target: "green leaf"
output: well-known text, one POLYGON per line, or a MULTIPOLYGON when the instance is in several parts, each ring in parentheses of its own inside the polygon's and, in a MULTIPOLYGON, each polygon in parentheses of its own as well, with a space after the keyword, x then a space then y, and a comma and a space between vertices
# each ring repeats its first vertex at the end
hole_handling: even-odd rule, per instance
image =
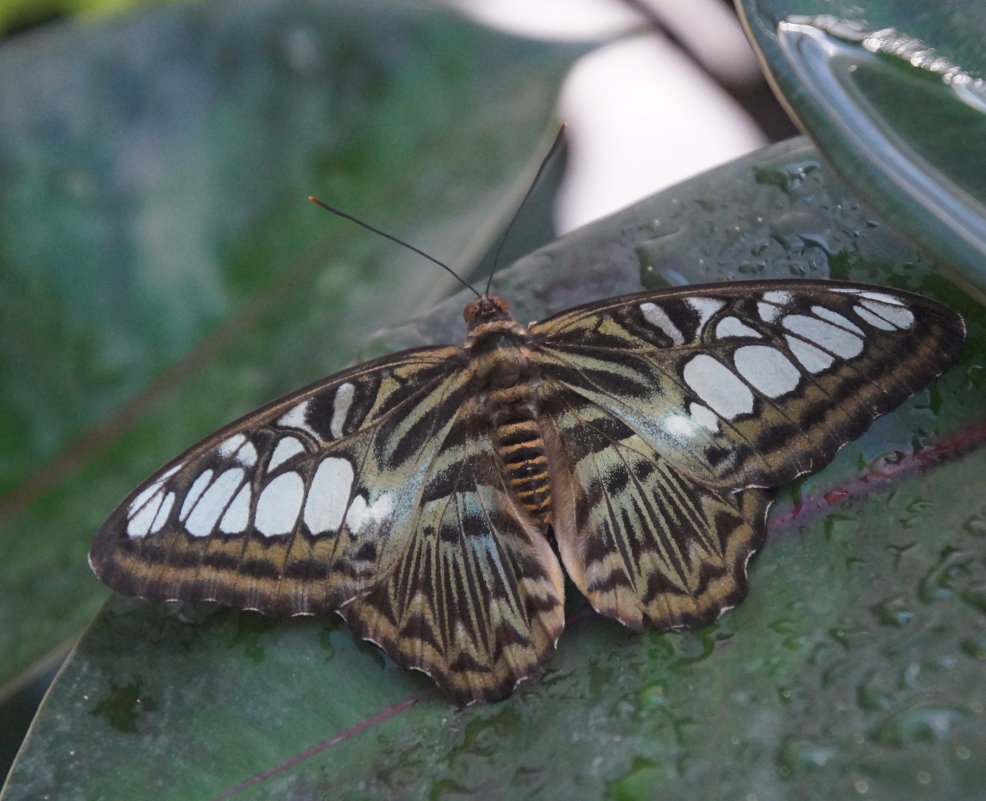
POLYGON ((970 0, 945 0, 930 7, 899 0, 740 0, 739 6, 750 36, 778 93, 821 151, 861 197, 939 260, 942 268, 955 269, 970 285, 986 289, 986 161, 981 143, 986 137, 986 22, 981 4, 970 0))
MULTIPOLYGON (((215 427, 269 399, 374 353, 373 331, 416 314, 450 292, 455 283, 431 264, 306 202, 313 192, 446 259, 466 274, 492 244, 557 126, 551 118, 561 77, 583 47, 541 43, 498 35, 445 12, 400 2, 237 2, 168 7, 95 25, 57 25, 0 46, 0 373, 0 481, 4 559, 0 563, 0 688, 81 629, 108 595, 85 564, 92 535, 114 506, 139 479, 215 427)), ((531 232, 537 244, 553 237, 542 227, 531 232)))
MULTIPOLYGON (((276 620, 206 606, 164 605, 113 598, 94 621, 45 700, 2 799, 8 801, 43 797, 119 799, 484 797, 489 798, 770 798, 793 797, 966 798, 981 788, 977 758, 986 749, 981 698, 986 647, 986 504, 972 488, 986 465, 980 444, 984 435, 983 363, 986 335, 977 307, 838 181, 804 140, 793 140, 708 173, 543 247, 498 276, 495 289, 513 302, 520 319, 534 319, 574 303, 660 283, 796 275, 865 280, 908 287, 946 300, 969 317, 970 340, 958 364, 936 384, 846 447, 828 469, 785 491, 772 516, 768 544, 752 564, 750 598, 715 624, 695 632, 634 634, 573 602, 566 632, 545 676, 501 703, 457 710, 435 694, 428 679, 400 670, 333 619, 276 620)), ((392 341, 461 339, 462 296, 450 300, 392 341)), ((151 409, 149 418, 169 418, 168 409, 151 409)))

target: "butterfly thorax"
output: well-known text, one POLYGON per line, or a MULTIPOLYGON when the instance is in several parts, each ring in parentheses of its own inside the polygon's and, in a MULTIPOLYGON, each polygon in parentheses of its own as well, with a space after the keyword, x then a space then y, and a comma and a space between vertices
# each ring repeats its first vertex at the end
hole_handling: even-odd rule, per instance
POLYGON ((474 393, 478 403, 478 416, 490 429, 495 443, 503 477, 510 491, 530 516, 544 529, 551 521, 551 496, 544 442, 538 425, 537 392, 540 374, 532 349, 532 337, 526 328, 514 320, 505 301, 497 297, 484 296, 468 304, 464 315, 470 327, 464 349, 469 353, 474 393))

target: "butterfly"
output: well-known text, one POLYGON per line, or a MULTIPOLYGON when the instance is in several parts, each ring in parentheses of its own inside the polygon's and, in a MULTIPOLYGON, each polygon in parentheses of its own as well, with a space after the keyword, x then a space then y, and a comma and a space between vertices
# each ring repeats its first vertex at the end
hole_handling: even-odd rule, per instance
POLYGON ((964 339, 963 318, 938 302, 895 289, 811 280, 766 280, 714 284, 627 295, 579 306, 524 327, 512 318, 507 302, 486 292, 465 306, 465 343, 411 349, 351 367, 263 407, 216 432, 162 468, 127 497, 97 533, 89 560, 98 578, 121 593, 151 599, 215 602, 274 615, 339 613, 357 635, 378 644, 397 664, 427 672, 456 705, 501 699, 542 670, 564 629, 564 572, 597 611, 633 629, 692 627, 708 624, 745 597, 747 560, 763 543, 771 489, 825 465, 844 444, 929 383, 955 359, 964 339))

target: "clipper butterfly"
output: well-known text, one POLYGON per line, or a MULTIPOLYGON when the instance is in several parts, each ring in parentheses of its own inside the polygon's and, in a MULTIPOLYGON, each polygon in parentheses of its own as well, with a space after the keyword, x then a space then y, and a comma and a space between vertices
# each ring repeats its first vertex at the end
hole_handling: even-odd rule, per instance
POLYGON ((465 344, 411 349, 352 367, 284 397, 221 429, 165 466, 124 500, 97 534, 89 560, 99 578, 122 593, 151 599, 208 600, 274 615, 339 613, 357 635, 377 643, 396 663, 428 673, 456 704, 503 698, 522 680, 539 674, 564 628, 563 569, 597 611, 635 629, 701 626, 739 602, 746 592, 746 563, 763 542, 771 489, 827 464, 840 447, 934 379, 952 362, 964 339, 963 319, 936 301, 893 289, 813 280, 775 280, 724 283, 628 295, 576 307, 525 327, 514 320, 505 300, 485 293, 465 306, 465 344))

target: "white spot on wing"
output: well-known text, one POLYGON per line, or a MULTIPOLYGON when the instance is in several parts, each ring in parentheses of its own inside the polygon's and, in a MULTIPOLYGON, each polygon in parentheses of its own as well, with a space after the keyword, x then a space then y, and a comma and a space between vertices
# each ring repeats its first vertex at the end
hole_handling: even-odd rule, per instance
POLYGON ((233 499, 222 518, 219 525, 220 530, 224 533, 229 534, 242 533, 248 527, 250 515, 251 488, 249 483, 245 483, 233 499))
POLYGON ((764 322, 770 323, 774 323, 783 311, 783 307, 792 302, 792 296, 789 291, 781 290, 766 291, 762 296, 762 301, 757 303, 758 314, 764 322))
POLYGON ((368 516, 368 507, 365 498, 360 495, 356 495, 352 500, 345 518, 346 524, 350 531, 354 533, 360 529, 368 516))
POLYGON ((695 423, 712 432, 717 433, 719 430, 719 424, 718 417, 708 408, 698 403, 692 402, 689 406, 689 411, 691 416, 695 423))
POLYGON ((307 423, 305 415, 308 405, 308 401, 303 401, 294 407, 277 420, 277 424, 283 427, 294 428, 302 430, 308 433, 317 439, 320 439, 314 429, 307 423))
POLYGON ((842 315, 825 307, 815 305, 811 307, 812 313, 828 321, 854 332, 860 336, 865 336, 864 331, 851 321, 842 315))
POLYGON ((781 307, 762 302, 758 302, 757 305, 758 314, 763 321, 767 323, 774 323, 778 317, 782 314, 783 310, 781 307))
MULTIPOLYGON (((664 427, 675 439, 686 441, 693 437, 698 426, 695 420, 688 416, 680 413, 669 415, 665 420, 664 427)), ((616 464, 612 467, 615 471, 616 464)))
POLYGON ((313 477, 304 511, 304 522, 313 534, 318 534, 338 531, 345 516, 351 493, 354 476, 353 468, 347 460, 330 456, 319 465, 313 477))
POLYGON ((232 436, 222 442, 218 447, 219 456, 225 459, 236 453, 246 442, 246 437, 241 433, 232 436))
POLYGON ((164 499, 150 527, 150 533, 155 533, 161 530, 167 521, 176 500, 176 494, 173 492, 169 492, 164 499))
POLYGON ((147 487, 137 495, 128 507, 128 514, 133 515, 142 507, 146 504, 149 499, 161 489, 165 482, 179 470, 181 466, 180 464, 174 466, 162 475, 152 484, 147 487))
POLYGON ((757 331, 744 323, 738 318, 734 316, 727 316, 717 323, 715 334, 717 338, 722 339, 733 337, 747 337, 762 338, 762 335, 757 331))
POLYGON ((154 495, 146 500, 137 513, 128 520, 127 529, 128 536, 132 538, 140 538, 145 536, 150 532, 153 522, 156 518, 163 499, 163 494, 159 491, 154 495))
POLYGON ((224 512, 229 501, 240 485, 244 476, 244 470, 239 467, 233 467, 221 473, 202 495, 190 513, 185 521, 185 528, 191 536, 204 537, 212 533, 224 512))
POLYGON ((700 319, 699 330, 702 330, 712 315, 724 306, 724 301, 705 297, 697 296, 684 299, 688 305, 699 314, 700 319))
POLYGON ((257 458, 257 451, 253 444, 249 442, 244 434, 238 433, 223 441, 217 448, 218 456, 222 459, 228 459, 235 456, 236 461, 246 467, 251 467, 255 465, 257 458))
POLYGON ((812 343, 831 353, 843 358, 852 358, 860 354, 864 346, 862 338, 844 329, 825 321, 810 317, 792 314, 785 317, 783 321, 784 328, 808 340, 812 343))
POLYGON ((830 367, 834 361, 833 356, 799 338, 789 335, 785 335, 788 346, 793 354, 805 369, 812 373, 817 373, 830 367))
POLYGON ((872 322, 872 316, 876 315, 892 327, 883 330, 904 329, 909 328, 914 322, 914 314, 906 307, 888 296, 881 296, 894 303, 886 302, 872 298, 863 299, 854 309, 869 322, 877 327, 881 327, 878 323, 872 322), (872 312, 872 315, 864 314, 864 311, 872 312))
POLYGON ((800 382, 801 374, 797 367, 780 351, 775 348, 762 345, 752 345, 739 348, 734 355, 735 366, 744 379, 759 391, 771 398, 777 398, 794 390, 800 382))
POLYGON ((834 287, 831 291, 839 293, 856 295, 857 297, 897 306, 906 306, 905 301, 887 293, 841 287, 834 287))
POLYGON ((185 497, 179 516, 180 520, 184 521, 198 501, 202 494, 210 484, 214 472, 211 468, 204 471, 196 478, 185 497))
POLYGON ((722 417, 729 419, 752 412, 754 401, 753 393, 730 369, 709 355, 697 354, 685 365, 683 373, 686 383, 698 395, 702 402, 722 417))
POLYGON ((333 407, 333 413, 330 425, 330 431, 334 439, 338 439, 342 436, 344 427, 354 395, 354 385, 348 382, 339 386, 336 390, 333 407))
POLYGON ((896 306, 906 307, 906 303, 901 299, 891 295, 884 293, 869 291, 864 291, 859 294, 862 298, 896 306))
POLYGON ((684 337, 682 333, 662 308, 653 303, 646 302, 639 305, 645 320, 659 329, 671 340, 674 345, 683 345, 685 341, 684 337))
POLYGON ((304 447, 301 441, 295 437, 291 436, 284 436, 278 442, 270 459, 267 470, 271 471, 295 455, 304 451, 304 447))
POLYGON ((785 290, 773 290, 763 294, 762 299, 768 303, 783 306, 789 304, 792 299, 790 292, 785 290))
POLYGON ((254 522, 254 528, 264 536, 270 537, 289 533, 294 528, 304 500, 304 481, 298 473, 288 472, 275 477, 261 492, 257 501, 254 522))
POLYGON ((258 455, 256 449, 252 443, 248 442, 239 450, 238 459, 240 463, 246 467, 253 467, 256 463, 258 455))
POLYGON ((898 330, 897 326, 861 305, 855 305, 854 310, 860 317, 870 325, 878 329, 885 331, 894 331, 898 330))
POLYGON ((390 516, 393 511, 393 498, 391 493, 385 491, 369 506, 362 496, 355 497, 346 516, 347 527, 355 534, 365 527, 371 527, 377 525, 390 516))

